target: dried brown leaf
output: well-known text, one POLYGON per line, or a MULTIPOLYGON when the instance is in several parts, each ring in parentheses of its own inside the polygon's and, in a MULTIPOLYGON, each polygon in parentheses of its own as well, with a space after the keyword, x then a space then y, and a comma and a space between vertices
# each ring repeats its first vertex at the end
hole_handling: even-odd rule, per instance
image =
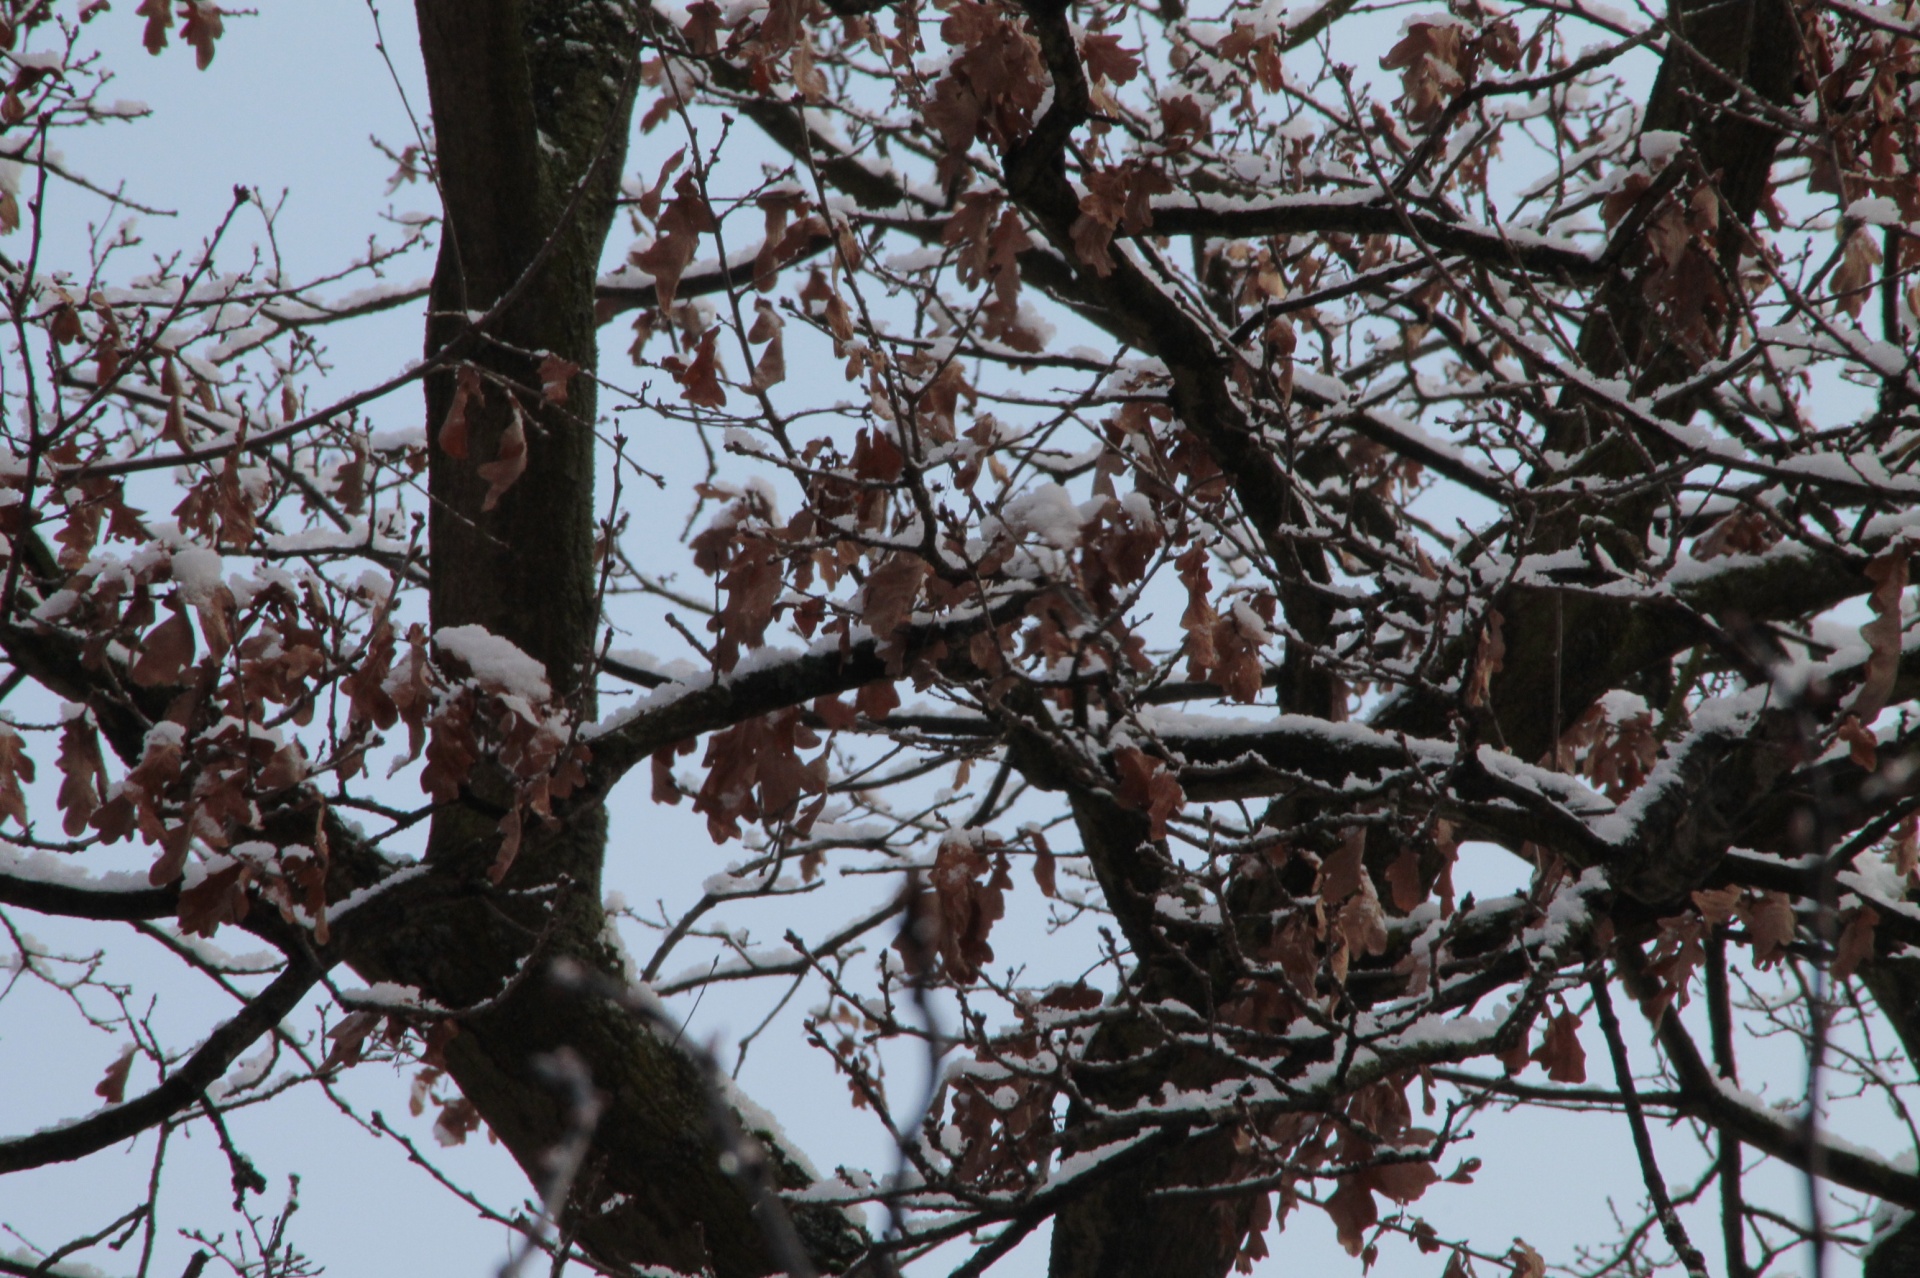
POLYGON ((482 502, 482 511, 492 511, 504 495, 524 474, 528 461, 528 445, 524 414, 517 401, 511 401, 512 411, 508 426, 502 434, 494 460, 476 467, 477 474, 488 482, 489 488, 482 502))
POLYGON ((1838 980, 1847 980, 1858 970, 1860 964, 1873 956, 1875 945, 1875 932, 1880 916, 1872 906, 1863 904, 1849 914, 1835 946, 1835 952, 1831 967, 1832 976, 1838 980))
POLYGON ((131 1068, 136 1052, 135 1044, 129 1043, 109 1066, 94 1090, 94 1094, 110 1106, 123 1103, 131 1068))

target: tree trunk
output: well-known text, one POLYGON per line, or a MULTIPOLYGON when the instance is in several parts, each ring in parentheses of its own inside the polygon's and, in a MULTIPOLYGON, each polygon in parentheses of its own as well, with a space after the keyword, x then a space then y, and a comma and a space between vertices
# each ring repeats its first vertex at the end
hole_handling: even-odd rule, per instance
MULTIPOLYGON (((485 379, 482 399, 466 398, 467 457, 431 449, 431 616, 434 629, 478 623, 541 661, 554 690, 584 722, 594 717, 593 663, 598 607, 594 559, 595 277, 617 198, 634 95, 637 33, 621 5, 523 0, 419 0, 416 7, 431 99, 445 221, 427 325, 427 356, 450 350, 485 379), (477 467, 495 460, 517 416, 526 442, 525 470, 488 509, 493 484, 477 467), (562 404, 541 395, 540 362, 550 353, 578 367, 562 404), (470 320, 499 306, 501 312, 478 334, 470 320)), ((461 799, 434 815, 427 858, 476 882, 474 896, 430 907, 358 965, 368 977, 417 985, 433 1003, 485 1009, 463 1017, 445 1055, 452 1078, 538 1186, 570 1122, 566 1101, 538 1072, 542 1059, 565 1048, 583 1059, 607 1104, 569 1206, 577 1245, 609 1268, 651 1264, 732 1278, 766 1274, 777 1267, 744 1191, 724 1174, 711 1123, 708 1084, 690 1058, 609 1003, 558 994, 543 976, 547 963, 564 957, 625 980, 599 901, 606 819, 596 804, 527 839, 498 893, 486 890, 483 875, 496 856, 505 784, 476 770, 461 799)), ((796 1226, 822 1268, 845 1269, 865 1246, 859 1230, 837 1211, 816 1208, 796 1212, 796 1226)), ((451 366, 426 379, 428 437, 438 437, 462 380, 451 366)), ((778 1180, 792 1188, 811 1178, 774 1149, 778 1180)))

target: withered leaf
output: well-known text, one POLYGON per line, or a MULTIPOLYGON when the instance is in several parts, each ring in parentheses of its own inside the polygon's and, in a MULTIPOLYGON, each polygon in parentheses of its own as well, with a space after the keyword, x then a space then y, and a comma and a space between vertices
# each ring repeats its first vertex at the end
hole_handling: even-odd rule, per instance
POLYGON ((319 1072, 325 1073, 341 1068, 351 1067, 362 1059, 365 1042, 380 1023, 381 1017, 378 1011, 359 1009, 350 1012, 329 1030, 326 1037, 332 1042, 319 1072))
POLYGON ((0 817, 10 816, 24 828, 27 823, 27 809, 21 782, 31 782, 36 774, 34 764, 26 752, 24 739, 10 726, 0 725, 0 817))
POLYGON ((1835 946, 1835 952, 1831 967, 1832 976, 1838 980, 1846 980, 1854 974, 1862 963, 1874 954, 1875 932, 1880 917, 1874 907, 1863 904, 1850 913, 1835 946))
POLYGON ((1122 48, 1119 36, 1111 33, 1096 33, 1084 37, 1081 42, 1081 51, 1088 73, 1094 77, 1117 84, 1125 84, 1137 76, 1142 65, 1136 53, 1122 48))
POLYGON ((1908 551, 1903 541, 1889 551, 1870 560, 1863 571, 1873 586, 1867 601, 1875 616, 1859 628, 1861 637, 1867 642, 1870 652, 1863 680, 1847 710, 1868 726, 1886 704, 1894 686, 1898 671, 1902 624, 1900 603, 1908 578, 1908 551))
POLYGON ((765 343, 765 349, 755 364, 750 384, 752 391, 763 391, 785 380, 787 373, 784 355, 783 322, 776 310, 763 299, 756 301, 756 317, 747 335, 749 342, 756 345, 765 343))
POLYGON ((197 68, 203 71, 210 65, 215 53, 215 43, 224 32, 222 10, 205 0, 181 0, 182 25, 179 33, 182 40, 195 49, 197 68))
POLYGON ((70 302, 63 302, 53 310, 49 320, 49 332, 56 342, 63 346, 79 341, 85 336, 77 308, 70 302))
POLYGON ((1403 915, 1408 914, 1424 900, 1426 894, 1422 881, 1419 852, 1410 846, 1403 849, 1388 867, 1385 873, 1395 911, 1403 915))
POLYGON ((855 710, 874 722, 883 722, 901 703, 897 688, 892 680, 883 678, 866 683, 857 691, 855 710))
POLYGON ((511 401, 512 410, 508 426, 502 434, 494 461, 480 464, 476 469, 479 476, 488 482, 489 488, 482 502, 482 511, 492 511, 500 500, 525 472, 528 461, 528 446, 524 414, 517 401, 511 401))
POLYGON ((1771 890, 1746 897, 1736 912, 1746 927, 1757 966, 1767 967, 1778 960, 1794 937, 1796 922, 1791 900, 1784 891, 1771 890))
POLYGON ((1878 739, 1873 731, 1861 722, 1857 715, 1850 713, 1843 717, 1836 730, 1837 738, 1849 745, 1849 758, 1854 765, 1869 773, 1877 770, 1877 753, 1878 739))
POLYGON ((455 391, 437 437, 438 446, 449 456, 464 460, 469 455, 469 413, 484 400, 484 383, 478 369, 470 365, 462 365, 457 372, 455 391))
POLYGON ((1541 1044, 1533 1053, 1531 1059, 1541 1064, 1552 1081, 1571 1084, 1586 1082, 1585 1051, 1578 1038, 1579 1019, 1569 1011, 1552 1017, 1549 1021, 1541 1044))
POLYGON ((682 398, 692 405, 716 408, 725 407, 727 392, 718 379, 717 328, 710 328, 699 341, 692 361, 683 363, 672 358, 665 362, 682 389, 682 398))
POLYGON ((1480 633, 1475 657, 1465 693, 1466 703, 1469 707, 1484 707, 1489 701, 1491 680, 1503 667, 1506 650, 1502 630, 1504 619, 1499 610, 1490 610, 1480 633))
POLYGON ((1865 228, 1854 230, 1847 238, 1841 252, 1841 261, 1830 277, 1831 288, 1842 309, 1857 320, 1868 299, 1876 271, 1882 260, 1881 252, 1865 228))
POLYGON ((667 205, 659 220, 660 236, 647 248, 633 257, 634 264, 654 277, 658 307, 664 312, 670 310, 676 297, 681 276, 693 259, 701 234, 714 230, 714 220, 693 173, 681 175, 675 185, 676 195, 667 205))
POLYGON ((467 1137, 481 1127, 481 1117, 474 1103, 463 1096, 444 1103, 433 1130, 436 1141, 445 1147, 464 1144, 467 1137))
POLYGON ((581 371, 579 365, 556 354, 549 352, 542 359, 537 373, 542 389, 542 398, 547 403, 563 405, 568 402, 569 383, 581 371))
MULTIPOLYGON (((1373 1188, 1402 1206, 1416 1201, 1434 1184, 1439 1182, 1441 1177, 1430 1161, 1399 1161, 1383 1164, 1373 1169, 1367 1176, 1373 1188)), ((1406 1135, 1423 1140, 1432 1140, 1433 1134, 1423 1129, 1410 1129, 1406 1135)))
POLYGON ((57 804, 64 813, 63 828, 69 837, 77 837, 87 828, 94 813, 107 801, 105 766, 96 732, 86 714, 79 714, 67 720, 63 726, 57 761, 63 779, 57 795, 57 804))
POLYGON ((146 19, 143 35, 143 45, 151 55, 159 55, 169 43, 169 29, 172 18, 172 0, 142 0, 134 14, 146 19))
POLYGON ((135 1044, 129 1043, 109 1066, 94 1090, 94 1094, 110 1105, 122 1104, 136 1050, 135 1044))
POLYGON ((500 842, 495 859, 487 872, 490 880, 497 885, 502 882, 517 858, 522 842, 522 815, 520 807, 513 807, 498 823, 500 842))
POLYGON ((1544 1259, 1538 1252, 1523 1240, 1516 1238, 1508 1257, 1512 1267, 1510 1278, 1546 1278, 1546 1265, 1544 1259))
POLYGON ((151 687, 175 684, 195 657, 195 642, 192 625, 176 599, 171 599, 172 614, 149 631, 140 645, 140 653, 129 672, 131 679, 141 686, 151 687))
POLYGON ((1037 829, 1027 830, 1028 841, 1032 844, 1035 856, 1033 871, 1035 881, 1045 897, 1058 899, 1056 860, 1043 834, 1037 829))
POLYGON ((938 902, 940 927, 939 950, 946 969, 957 982, 973 981, 984 964, 993 960, 994 953, 987 939, 994 923, 1004 916, 1006 891, 1012 886, 1005 851, 991 835, 971 839, 964 831, 942 841, 928 879, 938 902), (989 848, 996 853, 990 860, 987 854, 989 848))
POLYGON ((1338 1240, 1351 1256, 1358 1256, 1363 1248, 1366 1231, 1378 1223, 1378 1209, 1371 1190, 1360 1176, 1339 1177, 1338 1187, 1325 1203, 1325 1211, 1335 1226, 1338 1240))
POLYGON ((181 892, 178 904, 178 921, 182 930, 205 937, 212 937, 222 923, 242 923, 249 912, 250 900, 246 889, 253 872, 245 862, 235 862, 207 874, 198 884, 181 892))
POLYGON ((1739 902, 1740 891, 1736 886, 1716 889, 1697 889, 1691 895, 1691 899, 1706 921, 1717 926, 1725 924, 1730 921, 1739 902))
POLYGON ((924 560, 909 552, 896 552, 869 574, 862 594, 862 619, 876 637, 888 638, 911 617, 921 586, 931 571, 924 560))

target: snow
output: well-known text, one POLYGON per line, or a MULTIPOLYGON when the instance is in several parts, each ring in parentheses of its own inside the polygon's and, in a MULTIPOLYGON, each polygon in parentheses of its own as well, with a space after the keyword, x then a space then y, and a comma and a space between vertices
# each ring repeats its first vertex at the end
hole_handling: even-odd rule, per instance
POLYGON ((374 883, 358 888, 328 907, 327 916, 329 924, 334 924, 368 901, 400 884, 425 875, 429 868, 423 864, 416 864, 402 868, 374 883))
POLYGON ((50 1278, 107 1278, 106 1272, 91 1264, 66 1259, 41 1269, 46 1263, 46 1256, 24 1248, 13 1248, 0 1252, 0 1259, 21 1267, 20 1272, 43 1273, 50 1278))
POLYGON ((533 703, 551 700, 552 693, 542 665, 509 641, 476 624, 440 628, 435 634, 434 641, 443 654, 465 663, 476 678, 497 688, 507 694, 520 696, 533 703))
POLYGON ((344 1005, 356 1008, 392 1008, 398 1010, 445 1010, 424 1000, 418 988, 391 982, 376 982, 361 990, 346 989, 341 991, 341 1000, 344 1005))
POLYGON ((172 554, 172 575, 186 601, 197 606, 211 602, 215 590, 221 585, 225 562, 217 552, 203 547, 189 545, 176 548, 172 554))
POLYGON ((1863 196, 1851 202, 1845 210, 1844 217, 1848 220, 1879 226, 1899 225, 1904 221, 1898 204, 1886 196, 1863 196))
POLYGON ((709 1082, 719 1090, 723 1098, 739 1117, 743 1129, 773 1148, 779 1157, 800 1169, 811 1181, 822 1182, 826 1180, 797 1143, 791 1139, 773 1114, 755 1102, 736 1086, 731 1078, 716 1070, 708 1073, 709 1082))
POLYGON ((1685 143, 1685 134, 1666 130, 1647 130, 1641 134, 1639 149, 1641 157, 1650 164, 1661 164, 1671 159, 1685 143))
POLYGON ((1604 867, 1594 866, 1588 868, 1576 881, 1562 886, 1548 903, 1544 918, 1523 933, 1523 943, 1531 946, 1536 944, 1547 950, 1557 950, 1569 940, 1582 934, 1591 918, 1588 898, 1605 894, 1610 886, 1604 867))
POLYGON ((407 449, 425 447, 427 440, 424 424, 375 431, 368 438, 368 448, 374 452, 398 451, 407 449))
POLYGON ((264 539, 268 548, 276 553, 293 554, 332 551, 364 551, 369 549, 390 554, 404 554, 408 547, 406 542, 374 533, 365 520, 355 520, 349 528, 318 527, 297 532, 268 534, 264 539))
POLYGON ((1105 499, 1097 499, 1084 505, 1075 504, 1065 488, 1056 483, 1044 483, 1007 502, 1002 513, 1003 521, 1012 532, 1030 534, 1061 550, 1071 550, 1078 546, 1082 529, 1087 522, 1096 516, 1105 499))
MULTIPOLYGON (((1293 737, 1302 747, 1319 744, 1347 751, 1376 751, 1398 763, 1427 768, 1451 768, 1457 760, 1454 743, 1388 735, 1356 722, 1334 723, 1311 716, 1284 714, 1256 720, 1242 716, 1206 715, 1150 706, 1136 716, 1141 725, 1157 735, 1213 740, 1227 745, 1244 736, 1250 749, 1263 737, 1293 737)), ((1483 744, 1478 757, 1485 770, 1513 784, 1533 790, 1588 818, 1602 817, 1614 811, 1612 803, 1578 779, 1527 764, 1483 744)), ((1369 779, 1353 775, 1349 780, 1353 785, 1367 785, 1369 779)))
POLYGON ((71 858, 51 853, 22 849, 0 843, 0 875, 20 881, 71 887, 106 893, 146 892, 151 886, 146 872, 110 871, 95 876, 71 858))
POLYGON ((276 1055, 277 1046, 270 1038, 266 1045, 254 1055, 239 1061, 224 1078, 215 1082, 207 1091, 211 1099, 220 1100, 230 1094, 255 1086, 265 1075, 276 1055))

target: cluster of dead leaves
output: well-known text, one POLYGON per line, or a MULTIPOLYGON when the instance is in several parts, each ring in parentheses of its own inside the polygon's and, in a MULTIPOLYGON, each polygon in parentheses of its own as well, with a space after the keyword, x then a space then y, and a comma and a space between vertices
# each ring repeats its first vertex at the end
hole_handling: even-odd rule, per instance
POLYGON ((1207 549, 1197 544, 1181 554, 1174 563, 1188 592, 1188 605, 1181 618, 1189 677, 1218 685, 1232 700, 1247 703, 1258 701, 1267 672, 1264 652, 1278 603, 1270 593, 1257 591, 1227 604, 1223 616, 1212 603, 1207 549))
POLYGON ((1317 882, 1318 916, 1328 969, 1337 982, 1344 982, 1354 958, 1363 955, 1382 955, 1387 943, 1386 914, 1365 863, 1366 829, 1357 827, 1346 834, 1339 849, 1322 861, 1317 882))
POLYGON ((1149 161, 1134 159, 1111 168, 1089 171, 1084 178, 1088 191, 1079 201, 1079 214, 1069 231, 1077 256, 1100 276, 1111 274, 1115 265, 1109 249, 1116 229, 1132 236, 1152 228, 1152 196, 1171 193, 1175 187, 1163 169, 1149 161))
POLYGON ((708 773, 694 799, 694 809, 706 816, 710 835, 717 844, 742 837, 741 821, 752 821, 768 826, 791 820, 793 833, 803 837, 825 806, 830 754, 817 733, 804 722, 802 709, 792 706, 711 734, 703 761, 708 773), (806 795, 817 796, 804 812, 799 811, 799 800, 806 795), (799 751, 820 748, 820 753, 811 760, 802 759, 799 751))
POLYGON ((702 487, 701 496, 732 499, 691 542, 695 567, 717 578, 726 602, 708 621, 708 629, 716 635, 712 655, 715 668, 723 674, 736 668, 742 652, 760 647, 780 605, 788 566, 773 523, 776 513, 766 492, 754 486, 742 490, 702 487))
MULTIPOLYGON (((1797 919, 1792 898, 1783 891, 1730 887, 1698 889, 1690 895, 1694 909, 1662 919, 1647 969, 1655 979, 1655 988, 1641 1001, 1647 1017, 1655 1022, 1670 1004, 1685 1005, 1691 976, 1706 959, 1704 943, 1711 930, 1739 925, 1756 967, 1764 970, 1780 962, 1796 939, 1797 919)), ((1842 911, 1831 967, 1835 979, 1847 979, 1874 953, 1878 911, 1860 902, 1842 911)))
POLYGON ((1907 585, 1910 546, 1903 540, 1868 562, 1863 572, 1873 587, 1866 598, 1873 617, 1860 627, 1859 633, 1868 646, 1868 657, 1860 684, 1834 729, 1835 738, 1848 744, 1851 761, 1868 773, 1878 770, 1877 739, 1871 725, 1890 700, 1897 678, 1903 643, 1902 599, 1907 585))
MULTIPOLYGON (((1920 146, 1920 123, 1905 98, 1920 60, 1920 43, 1910 35, 1869 27, 1844 13, 1808 32, 1805 66, 1817 84, 1823 130, 1821 146, 1809 149, 1809 189, 1838 195, 1842 207, 1865 195, 1891 201, 1904 221, 1920 220, 1920 176, 1909 159, 1920 146)), ((1884 264, 1871 229, 1845 219, 1839 229, 1840 245, 1827 285, 1840 309, 1858 319, 1886 265, 1902 273, 1911 271, 1920 255, 1911 237, 1900 237, 1896 261, 1884 264)), ((1920 289, 1909 289, 1909 298, 1920 298, 1920 289)))
MULTIPOLYGON (((1404 1071, 1363 1087, 1347 1097, 1340 1111, 1328 1116, 1286 1112, 1265 1122, 1258 1132, 1246 1131, 1241 1138, 1245 1172, 1257 1175, 1270 1164, 1281 1163, 1290 1171, 1278 1190, 1280 1222, 1301 1203, 1300 1186, 1337 1168, 1334 1191, 1322 1205, 1336 1229, 1337 1238, 1350 1255, 1360 1256, 1368 1250, 1368 1233, 1381 1221, 1376 1193, 1403 1207, 1416 1201, 1442 1177, 1426 1152, 1439 1140, 1437 1132, 1415 1125, 1405 1091, 1415 1076, 1404 1071)), ((1266 1213, 1256 1213, 1241 1258, 1241 1272, 1250 1272, 1250 1262, 1266 1254, 1258 1236, 1266 1213)), ((1470 1159, 1444 1179, 1467 1184, 1478 1162, 1470 1159)), ((1422 1240, 1422 1251, 1439 1250, 1438 1243, 1422 1240)))
POLYGON ((1721 352, 1731 302, 1728 283, 1719 258, 1720 229, 1725 210, 1714 182, 1673 184, 1641 168, 1627 175, 1602 203, 1603 221, 1616 232, 1638 230, 1633 259, 1641 291, 1695 366, 1721 352))
POLYGON ((927 96, 922 111, 925 121, 943 141, 945 152, 938 165, 942 182, 952 181, 964 171, 965 157, 976 137, 1004 150, 1024 139, 1031 130, 1037 108, 1051 82, 1036 40, 1018 21, 996 4, 956 0, 941 25, 942 36, 955 51, 946 71, 927 96))
POLYGON ((180 19, 179 39, 194 49, 198 68, 204 71, 213 60, 216 42, 224 32, 223 11, 217 6, 204 0, 143 0, 134 13, 145 20, 143 43, 150 54, 159 55, 169 43, 169 27, 176 16, 180 19))
POLYGON ((1113 795, 1121 806, 1143 814, 1148 818, 1150 837, 1156 841, 1165 838, 1167 821, 1185 805, 1185 792, 1165 762, 1133 746, 1124 746, 1112 752, 1118 782, 1113 795))
MULTIPOLYGON (((1520 66, 1523 54, 1515 25, 1506 19, 1474 26, 1462 20, 1410 21, 1401 38, 1380 61, 1382 69, 1402 71, 1403 109, 1412 123, 1423 126, 1436 122, 1453 98, 1471 86, 1483 61, 1510 72, 1520 66)), ((1527 53, 1534 63, 1540 56, 1537 43, 1527 53)))
MULTIPOLYGON (((832 526, 849 520, 862 532, 877 532, 886 526, 891 510, 890 487, 900 480, 905 470, 905 455, 888 433, 864 427, 856 435, 851 456, 844 456, 828 441, 810 442, 803 458, 811 469, 807 490, 807 507, 818 523, 832 526)), ((836 555, 815 555, 813 562, 829 585, 837 581, 842 566, 836 555)))
POLYGON ((985 1068, 958 1072, 950 1084, 950 1121, 958 1135, 954 1173, 967 1184, 984 1189, 1021 1189, 1036 1183, 1058 1141, 1052 1113, 1059 1090, 1057 1069, 1081 1034, 1085 1016, 1102 1006, 1102 995, 1083 984, 1057 985, 1038 998, 1018 1003, 1019 1028, 976 1046, 975 1058, 985 1068))
MULTIPOLYGON (((475 471, 488 485, 481 510, 492 511, 508 491, 523 477, 529 462, 529 416, 520 394, 500 389, 491 397, 502 401, 507 419, 495 442, 493 460, 476 464, 475 471)), ((469 459, 476 415, 484 411, 490 399, 487 377, 477 365, 463 363, 454 370, 455 390, 435 439, 443 453, 460 461, 469 459)), ((572 380, 581 372, 579 365, 555 353, 545 352, 533 374, 539 385, 539 404, 561 406, 568 402, 572 380)))
POLYGON ((934 925, 933 947, 939 955, 946 974, 957 983, 970 983, 995 955, 987 938, 994 924, 1005 915, 1005 893, 1012 888, 1009 859, 1004 842, 989 832, 974 830, 951 831, 939 844, 934 864, 928 875, 934 907, 930 917, 934 925))
POLYGON ((1019 295, 1022 282, 1017 259, 1033 242, 1018 213, 1005 203, 1002 193, 990 191, 964 194, 943 230, 943 243, 956 249, 953 260, 959 280, 968 287, 988 286, 992 293, 981 313, 983 336, 1021 350, 1038 351, 1042 345, 1031 331, 1020 323, 1019 295))
POLYGON ((717 221, 694 173, 681 174, 675 183, 674 194, 662 211, 659 207, 660 189, 684 157, 684 149, 675 152, 663 167, 655 187, 639 201, 642 211, 655 223, 656 237, 649 246, 630 255, 633 265, 653 276, 658 306, 663 312, 672 309, 681 277, 693 260, 702 234, 714 232, 717 221))
MULTIPOLYGON (((442 653, 427 684, 433 688, 432 708, 425 721, 428 737, 420 787, 439 802, 455 799, 482 758, 496 764, 512 786, 512 804, 498 824, 501 841, 488 875, 496 883, 502 881, 516 859, 529 824, 555 821, 554 804, 570 797, 584 783, 593 752, 575 733, 572 713, 564 703, 551 699, 529 701, 524 688, 514 687, 485 672, 467 672, 458 657, 442 653)), ((413 647, 407 667, 394 681, 410 693, 419 674, 420 647, 413 647)))
POLYGON ((1743 508, 1728 515, 1716 523, 1694 542, 1689 555, 1696 560, 1705 561, 1724 556, 1758 554, 1764 553, 1780 540, 1781 532, 1778 521, 1757 510, 1743 508))
MULTIPOLYGON (((160 849, 149 878, 160 886, 180 879, 195 841, 216 853, 229 852, 237 842, 255 849, 245 858, 231 857, 181 896, 181 925, 202 933, 245 912, 231 897, 255 879, 273 886, 290 913, 296 899, 309 908, 324 872, 324 853, 306 849, 285 859, 252 841, 264 807, 307 779, 311 765, 301 745, 259 727, 268 706, 280 706, 294 725, 312 721, 318 680, 330 662, 323 645, 331 614, 314 588, 276 579, 257 586, 243 609, 225 584, 215 581, 165 597, 165 618, 142 633, 157 611, 151 588, 168 566, 164 557, 146 557, 134 573, 101 573, 90 587, 78 577, 95 627, 88 651, 98 652, 116 634, 139 653, 128 673, 135 685, 176 690, 167 718, 148 732, 141 759, 116 783, 110 777, 92 713, 76 706, 61 725, 57 762, 62 778, 55 798, 69 837, 91 829, 109 844, 136 835, 160 849), (197 661, 195 616, 209 653, 197 661)), ((25 820, 16 780, 32 765, 6 741, 0 744, 0 811, 25 820)))
POLYGON ((1618 800, 1639 787, 1658 758, 1660 747, 1651 711, 1636 698, 1630 703, 1617 697, 1604 699, 1591 706, 1562 734, 1551 763, 1560 770, 1572 770, 1596 783, 1609 797, 1618 800))
POLYGON ((1261 88, 1268 93, 1278 93, 1285 84, 1285 77, 1280 36, 1277 32, 1261 29, 1250 23, 1237 22, 1215 48, 1216 55, 1226 62, 1242 66, 1249 70, 1261 88))
MULTIPOLYGON (((104 295, 96 293, 81 300, 57 286, 49 289, 53 302, 44 321, 49 334, 61 348, 84 343, 95 362, 95 381, 100 386, 111 385, 118 378, 125 355, 125 334, 113 308, 104 295), (91 325, 83 318, 91 312, 91 325)), ((191 394, 204 409, 216 406, 210 386, 196 379, 190 385, 176 375, 175 386, 185 394, 191 394)), ((9 192, 7 205, 0 207, 0 233, 18 229, 18 208, 9 192)), ((185 399, 169 398, 167 429, 171 435, 179 435, 185 399)))

